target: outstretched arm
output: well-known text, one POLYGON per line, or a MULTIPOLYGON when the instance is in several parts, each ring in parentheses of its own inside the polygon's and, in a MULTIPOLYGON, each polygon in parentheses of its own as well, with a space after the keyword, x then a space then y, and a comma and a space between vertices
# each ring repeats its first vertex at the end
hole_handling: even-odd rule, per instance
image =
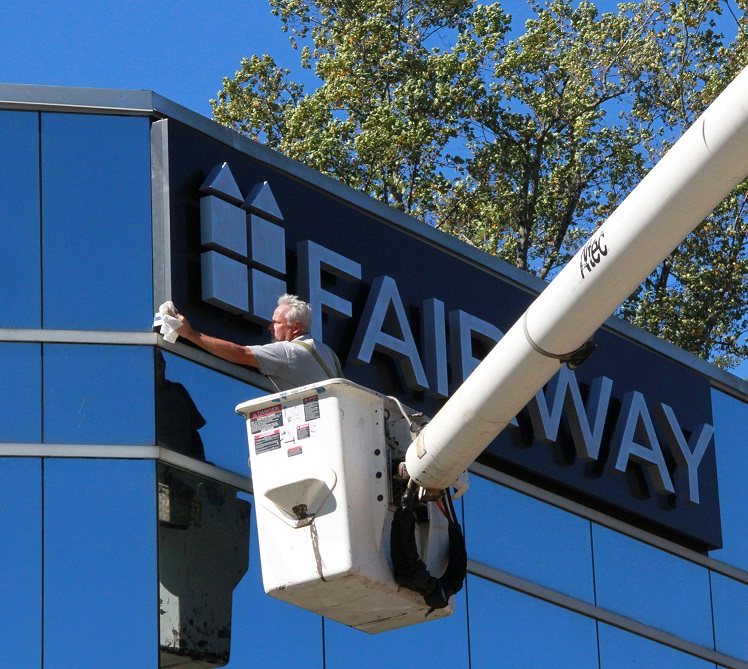
POLYGON ((177 331, 180 336, 197 345, 212 354, 227 361, 238 364, 251 366, 257 368, 258 364, 254 355, 249 347, 239 345, 231 342, 206 335, 193 329, 188 320, 183 315, 179 314, 178 317, 182 322, 182 326, 177 331))

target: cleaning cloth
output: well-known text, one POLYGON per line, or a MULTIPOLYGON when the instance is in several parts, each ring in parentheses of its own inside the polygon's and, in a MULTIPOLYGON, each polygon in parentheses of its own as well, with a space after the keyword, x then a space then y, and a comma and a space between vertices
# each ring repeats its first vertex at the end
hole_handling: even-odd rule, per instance
POLYGON ((160 327, 160 332, 169 343, 174 343, 178 337, 178 328, 182 326, 182 321, 177 318, 178 312, 173 302, 167 301, 160 306, 158 311, 154 316, 153 328, 160 327))

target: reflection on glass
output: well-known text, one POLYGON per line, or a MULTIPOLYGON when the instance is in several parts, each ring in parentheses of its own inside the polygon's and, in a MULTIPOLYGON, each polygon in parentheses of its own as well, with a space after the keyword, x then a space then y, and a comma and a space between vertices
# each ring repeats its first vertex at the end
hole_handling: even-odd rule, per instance
POLYGON ((200 460, 205 460, 204 446, 199 431, 206 423, 187 390, 181 383, 170 380, 166 377, 166 361, 160 350, 156 347, 155 352, 156 433, 158 445, 200 460))
POLYGON ((44 669, 150 668, 158 666, 157 616, 156 499, 155 461, 46 459, 44 467, 44 669))
POLYGON ((514 669, 598 669, 598 659, 596 627, 594 620, 480 578, 469 576, 468 583, 471 658, 473 667, 510 667, 514 669))
POLYGON ((505 487, 476 476, 470 476, 471 488, 464 498, 466 538, 469 558, 594 604, 589 521, 505 487))
POLYGON ((728 563, 744 570, 748 570, 748 515, 745 511, 745 483, 748 478, 748 460, 745 456, 744 446, 746 429, 748 422, 748 404, 742 402, 716 390, 712 390, 712 402, 719 487, 720 510, 722 523, 723 546, 721 550, 711 551, 710 556, 728 563))
POLYGON ((245 669, 249 667, 261 667, 265 669, 315 668, 323 669, 322 620, 319 616, 265 595, 262 583, 256 523, 250 523, 250 556, 248 572, 234 591, 233 606, 231 656, 228 668, 233 669, 245 669))
POLYGON ((0 248, 4 249, 0 268, 0 328, 39 328, 41 323, 40 218, 39 183, 39 133, 37 113, 0 111, 0 183, 3 187, 3 196, 0 200, 0 248))
POLYGON ((13 443, 41 443, 41 346, 37 344, 3 343, 0 347, 0 442, 13 443))
POLYGON ((708 569, 603 527, 593 524, 593 543, 594 547, 597 605, 707 647, 713 648, 712 620, 708 569))
POLYGON ((600 648, 600 669, 628 669, 632 667, 657 667, 657 669, 714 669, 714 664, 639 636, 624 631, 600 622, 599 626, 600 648))
POLYGON ((127 346, 44 344, 44 442, 51 443, 147 445, 155 442, 154 409, 153 356, 151 347, 127 346))
MULTIPOLYGON (((250 503, 237 497, 236 491, 228 486, 164 465, 158 465, 158 485, 160 613, 160 653, 162 666, 180 666, 188 659, 205 664, 199 666, 221 667, 228 664, 232 639, 232 603, 234 590, 247 571, 249 559, 250 503)), ((243 635, 245 631, 239 628, 238 635, 243 635)))
POLYGON ((24 668, 41 667, 42 613, 42 579, 41 575, 42 557, 41 524, 42 513, 41 492, 41 461, 37 459, 15 458, 2 458, 0 462, 0 533, 4 540, 0 543, 0 591, 2 598, 0 609, 0 655, 2 666, 24 668))
POLYGON ((715 572, 711 573, 714 614, 714 621, 716 645, 717 650, 748 662, 748 586, 715 572))
POLYGON ((43 327, 53 329, 107 330, 147 330, 152 316, 152 254, 149 119, 85 114, 42 114, 42 128, 43 312, 43 327))
POLYGON ((204 424, 199 430, 205 453, 205 459, 217 466, 244 476, 249 476, 247 435, 245 421, 234 412, 235 406, 246 400, 261 396, 265 392, 250 385, 175 355, 164 352, 163 355, 169 380, 182 386, 203 418, 204 424))

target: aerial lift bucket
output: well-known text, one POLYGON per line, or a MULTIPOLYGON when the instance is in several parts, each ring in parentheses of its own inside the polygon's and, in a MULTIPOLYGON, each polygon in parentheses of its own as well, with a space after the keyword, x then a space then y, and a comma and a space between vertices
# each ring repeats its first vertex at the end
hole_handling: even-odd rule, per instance
MULTIPOLYGON (((395 400, 345 380, 334 379, 242 403, 235 410, 246 418, 264 589, 271 596, 368 633, 377 633, 451 615, 453 604, 431 611, 420 594, 396 585, 390 558, 390 530, 401 482, 394 473, 412 439, 411 412, 395 400)), ((424 503, 415 531, 419 554, 431 574, 441 575, 447 565, 449 549, 448 522, 432 501, 424 503)))

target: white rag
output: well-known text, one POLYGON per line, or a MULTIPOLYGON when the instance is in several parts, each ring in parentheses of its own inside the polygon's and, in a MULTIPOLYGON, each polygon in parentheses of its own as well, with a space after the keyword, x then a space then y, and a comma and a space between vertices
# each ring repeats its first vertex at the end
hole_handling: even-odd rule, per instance
POLYGON ((177 318, 178 312, 173 302, 167 301, 160 306, 158 311, 154 316, 153 327, 160 327, 160 332, 169 343, 174 343, 178 337, 178 328, 182 326, 182 321, 177 318))

